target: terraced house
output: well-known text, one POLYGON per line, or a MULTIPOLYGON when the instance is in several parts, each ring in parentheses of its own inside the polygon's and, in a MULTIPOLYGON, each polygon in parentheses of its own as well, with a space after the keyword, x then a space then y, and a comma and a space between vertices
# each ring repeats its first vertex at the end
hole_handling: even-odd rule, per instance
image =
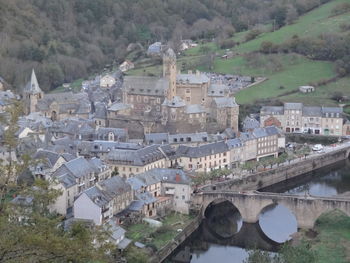
POLYGON ((260 123, 261 127, 267 127, 265 126, 275 125, 281 128, 288 133, 306 133, 319 135, 336 136, 343 136, 343 110, 341 107, 305 106, 301 103, 284 103, 284 106, 263 106, 260 112, 260 123))
POLYGON ((169 155, 173 154, 173 149, 168 145, 152 145, 136 150, 123 150, 117 149, 111 150, 107 156, 106 161, 120 176, 124 178, 128 178, 132 177, 137 174, 145 172, 154 168, 168 168, 170 164, 169 163, 169 155))

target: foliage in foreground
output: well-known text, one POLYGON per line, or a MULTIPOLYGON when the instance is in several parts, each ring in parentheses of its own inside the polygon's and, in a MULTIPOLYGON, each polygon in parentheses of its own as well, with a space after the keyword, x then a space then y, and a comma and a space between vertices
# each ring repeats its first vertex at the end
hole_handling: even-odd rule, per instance
POLYGON ((314 263, 318 262, 318 256, 316 252, 312 250, 310 245, 306 242, 302 241, 299 245, 295 246, 290 246, 292 245, 287 244, 283 246, 278 254, 273 255, 269 252, 257 250, 253 250, 249 251, 249 256, 243 263, 314 263))
POLYGON ((32 202, 18 204, 8 203, 4 204, 4 208, 0 216, 0 231, 1 235, 0 244, 0 262, 88 262, 92 261, 107 262, 111 262, 112 256, 109 255, 114 247, 105 242, 108 238, 108 233, 101 229, 96 228, 91 229, 81 224, 74 224, 67 232, 63 229, 60 218, 50 213, 46 206, 59 194, 50 189, 47 182, 37 181, 34 187, 27 188, 24 194, 28 197, 34 197, 32 202))

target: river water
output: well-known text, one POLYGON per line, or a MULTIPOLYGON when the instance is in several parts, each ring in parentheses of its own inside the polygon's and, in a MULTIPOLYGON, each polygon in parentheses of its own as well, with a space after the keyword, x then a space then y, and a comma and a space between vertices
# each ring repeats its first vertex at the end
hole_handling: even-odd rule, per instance
MULTIPOLYGON (((275 241, 280 243, 289 240, 291 235, 297 231, 297 225, 295 217, 286 207, 279 205, 268 207, 262 211, 258 223, 254 224, 248 224, 242 223, 239 213, 235 212, 235 208, 230 203, 222 203, 213 207, 205 217, 210 218, 184 243, 183 248, 187 247, 187 251, 191 252, 191 260, 186 262, 197 263, 227 262, 234 263, 241 263, 247 258, 246 243, 257 248, 261 245, 264 250, 264 244, 259 245, 257 236, 264 236, 263 239, 275 241), (234 239, 235 235, 239 239, 234 239)), ((280 192, 302 195, 327 196, 331 196, 350 191, 350 161, 348 160, 325 168, 306 174, 295 180, 279 184, 265 189, 259 191, 280 192)))

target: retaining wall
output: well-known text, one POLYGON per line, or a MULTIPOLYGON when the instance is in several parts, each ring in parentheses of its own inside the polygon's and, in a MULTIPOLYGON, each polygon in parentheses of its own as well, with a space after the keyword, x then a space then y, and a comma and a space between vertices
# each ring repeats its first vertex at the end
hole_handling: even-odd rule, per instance
POLYGON ((335 163, 344 160, 348 157, 348 149, 340 149, 340 150, 312 157, 307 159, 301 160, 297 163, 287 164, 270 170, 249 175, 242 179, 235 179, 217 183, 206 187, 202 188, 203 191, 222 190, 244 191, 245 190, 256 190, 270 186, 281 182, 286 180, 291 179, 312 171, 335 163))

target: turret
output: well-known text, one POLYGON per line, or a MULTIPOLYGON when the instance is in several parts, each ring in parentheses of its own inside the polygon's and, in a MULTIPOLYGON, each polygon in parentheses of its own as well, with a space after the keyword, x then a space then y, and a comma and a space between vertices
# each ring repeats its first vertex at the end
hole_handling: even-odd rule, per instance
POLYGON ((169 88, 167 93, 167 97, 170 101, 171 100, 176 96, 176 76, 177 72, 176 65, 176 56, 173 50, 169 48, 164 54, 163 57, 163 77, 168 78, 169 82, 169 88))

